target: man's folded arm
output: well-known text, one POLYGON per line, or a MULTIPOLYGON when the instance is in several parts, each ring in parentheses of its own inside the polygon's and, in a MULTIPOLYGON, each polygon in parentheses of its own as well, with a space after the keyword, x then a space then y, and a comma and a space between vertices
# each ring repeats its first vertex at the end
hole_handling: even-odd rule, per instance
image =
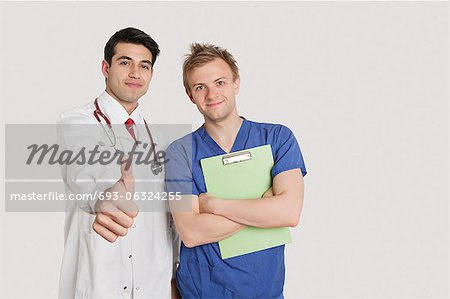
POLYGON ((273 195, 264 197, 260 199, 249 199, 239 200, 219 199, 207 196, 200 199, 202 213, 211 213, 222 216, 234 221, 245 225, 264 228, 275 227, 294 227, 298 225, 303 203, 304 186, 303 179, 300 169, 296 168, 282 172, 274 177, 272 189, 273 195))
POLYGON ((193 247, 219 241, 233 235, 243 229, 245 225, 233 221, 222 216, 206 213, 199 213, 198 196, 196 195, 182 195, 180 201, 171 201, 171 207, 172 213, 177 230, 181 239, 186 247, 193 247), (192 208, 186 208, 185 202, 192 202, 192 208))

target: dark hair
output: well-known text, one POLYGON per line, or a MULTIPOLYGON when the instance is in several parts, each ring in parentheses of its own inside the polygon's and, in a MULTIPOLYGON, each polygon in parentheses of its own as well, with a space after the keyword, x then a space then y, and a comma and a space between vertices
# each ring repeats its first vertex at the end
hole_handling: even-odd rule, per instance
POLYGON ((156 59, 160 52, 158 44, 146 33, 138 29, 131 27, 129 27, 116 32, 108 41, 105 46, 104 51, 104 58, 109 65, 111 65, 112 58, 115 54, 115 48, 118 43, 130 43, 138 45, 142 45, 146 47, 150 51, 152 55, 152 67, 156 60, 156 59))

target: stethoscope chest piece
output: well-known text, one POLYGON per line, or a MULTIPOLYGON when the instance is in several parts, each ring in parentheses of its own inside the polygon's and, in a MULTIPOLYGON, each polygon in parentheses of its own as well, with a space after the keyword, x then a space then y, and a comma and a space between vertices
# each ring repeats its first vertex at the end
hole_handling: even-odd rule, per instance
POLYGON ((153 159, 151 163, 150 167, 151 165, 151 170, 154 175, 157 175, 162 172, 163 168, 162 164, 161 163, 154 160, 153 159))

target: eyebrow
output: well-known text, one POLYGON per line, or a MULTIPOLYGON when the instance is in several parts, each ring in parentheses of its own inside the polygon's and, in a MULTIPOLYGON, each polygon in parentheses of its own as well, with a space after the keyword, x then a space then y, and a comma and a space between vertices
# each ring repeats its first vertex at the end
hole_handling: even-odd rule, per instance
MULTIPOLYGON (((115 60, 131 60, 133 59, 127 56, 124 55, 119 57, 115 60)), ((146 63, 152 66, 153 65, 151 61, 147 60, 142 60, 141 63, 146 63)))
POLYGON ((131 60, 133 59, 127 56, 121 56, 116 59, 117 60, 131 60))
POLYGON ((222 80, 226 79, 224 80, 228 79, 225 77, 221 77, 213 81, 216 82, 222 80))
MULTIPOLYGON (((227 78, 225 77, 220 77, 216 79, 213 81, 215 83, 221 80, 227 80, 227 78)), ((196 88, 194 87, 201 85, 205 85, 205 83, 199 82, 200 83, 196 83, 192 85, 192 88, 196 88)))

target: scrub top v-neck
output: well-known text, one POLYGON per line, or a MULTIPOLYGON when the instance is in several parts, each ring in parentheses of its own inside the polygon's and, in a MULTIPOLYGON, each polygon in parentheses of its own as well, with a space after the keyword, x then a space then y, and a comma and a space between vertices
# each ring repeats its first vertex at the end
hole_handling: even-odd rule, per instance
MULTIPOLYGON (((241 129, 239 129, 232 147, 230 151, 231 152, 240 151, 238 150, 243 150, 245 145, 245 136, 248 132, 249 128, 249 123, 244 118, 240 128, 241 129)), ((198 131, 204 142, 209 146, 212 151, 218 155, 227 154, 227 152, 217 144, 215 140, 208 134, 203 125, 198 131)))

